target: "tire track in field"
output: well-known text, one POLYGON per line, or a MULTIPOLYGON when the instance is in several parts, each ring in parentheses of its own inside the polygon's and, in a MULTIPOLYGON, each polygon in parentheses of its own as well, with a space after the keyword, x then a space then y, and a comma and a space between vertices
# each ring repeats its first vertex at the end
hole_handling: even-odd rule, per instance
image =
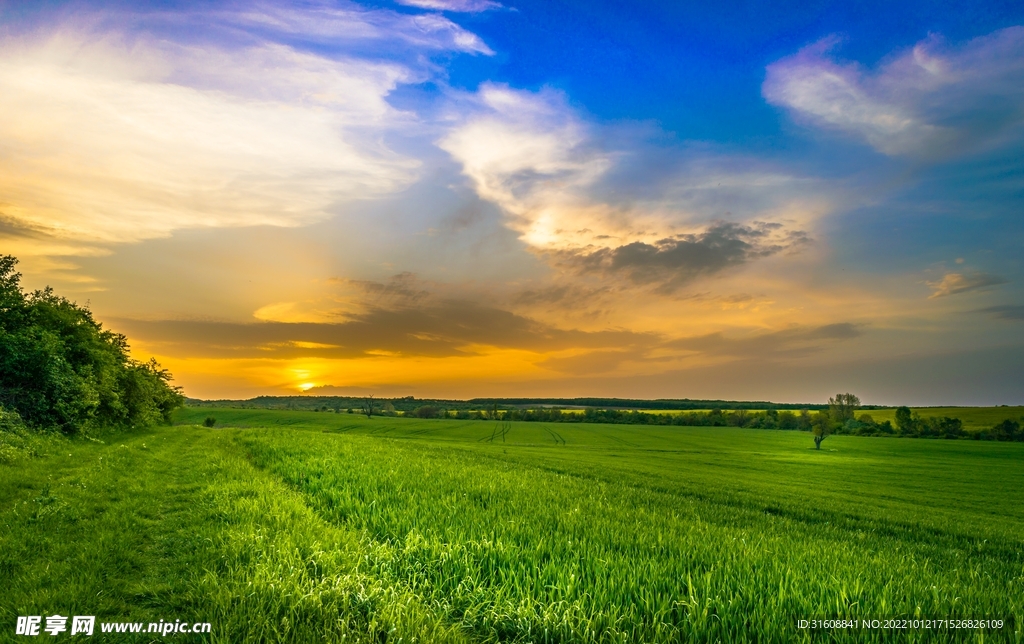
POLYGON ((425 428, 416 429, 407 433, 407 436, 422 436, 431 433, 435 433, 444 427, 423 427, 425 428))
POLYGON ((558 444, 565 445, 566 443, 565 439, 561 435, 561 434, 553 430, 547 425, 541 426, 545 429, 554 441, 556 445, 558 444))
POLYGON ((493 442, 497 428, 496 424, 490 435, 485 435, 478 440, 478 442, 493 442))
POLYGON ((492 431, 490 435, 486 435, 477 440, 479 442, 493 442, 496 430, 498 429, 496 424, 495 427, 492 431))
POLYGON ((608 438, 612 439, 614 441, 632 448, 640 448, 641 446, 635 443, 626 440, 618 436, 613 433, 608 432, 604 432, 603 435, 608 438))
POLYGON ((334 429, 325 429, 324 431, 328 433, 345 433, 350 432, 354 430, 358 430, 362 429, 365 425, 355 424, 345 424, 338 427, 334 429))
POLYGON ((506 442, 506 437, 511 430, 512 426, 511 421, 503 421, 499 423, 496 423, 490 435, 482 437, 476 442, 494 442, 496 438, 501 437, 502 442, 506 442))

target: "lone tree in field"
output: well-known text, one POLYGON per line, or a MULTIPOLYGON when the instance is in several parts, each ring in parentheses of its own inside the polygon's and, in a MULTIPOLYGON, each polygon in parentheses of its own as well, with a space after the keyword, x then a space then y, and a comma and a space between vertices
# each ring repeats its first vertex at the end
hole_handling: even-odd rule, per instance
POLYGON ((847 393, 838 395, 828 400, 829 408, 828 413, 820 412, 815 416, 812 422, 812 432, 815 444, 815 448, 820 450, 820 444, 828 436, 836 432, 848 421, 854 418, 856 411, 861 405, 860 399, 855 395, 847 393))
POLYGON ((371 395, 365 400, 362 411, 366 414, 367 418, 371 418, 374 412, 374 402, 373 395, 371 395))
POLYGON ((828 413, 820 412, 813 417, 811 427, 816 449, 820 450, 821 442, 835 431, 836 424, 828 413))

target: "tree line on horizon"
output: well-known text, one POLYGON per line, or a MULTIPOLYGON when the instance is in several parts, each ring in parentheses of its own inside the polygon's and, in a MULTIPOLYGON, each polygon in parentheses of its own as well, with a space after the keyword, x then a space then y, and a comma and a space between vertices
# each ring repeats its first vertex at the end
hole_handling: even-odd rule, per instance
MULTIPOLYGON (((583 409, 589 407, 629 411, 633 409, 675 411, 721 409, 726 411, 739 409, 752 410, 772 409, 798 411, 802 409, 815 410, 827 409, 827 404, 799 403, 777 403, 766 401, 739 401, 682 399, 560 398, 499 398, 447 399, 417 398, 413 396, 373 398, 378 409, 390 404, 396 412, 412 412, 425 405, 450 410, 485 411, 497 404, 500 410, 544 408, 583 409)), ((325 396, 304 394, 288 396, 259 396, 248 399, 205 399, 187 398, 185 403, 191 407, 219 407, 321 411, 343 411, 349 409, 361 409, 366 403, 367 396, 325 396)), ((880 406, 865 405, 865 409, 884 408, 880 406)))
POLYGON ((371 416, 538 422, 597 423, 676 426, 723 427, 809 431, 818 435, 843 435, 1017 441, 1024 441, 1021 421, 1008 418, 988 429, 966 430, 961 419, 948 417, 923 417, 906 406, 897 408, 895 421, 876 421, 867 411, 890 408, 877 405, 862 405, 858 397, 851 394, 840 394, 825 403, 813 405, 738 402, 679 399, 646 400, 611 398, 538 399, 504 398, 458 400, 426 399, 412 397, 384 398, 348 396, 261 396, 246 400, 212 400, 186 399, 188 407, 220 407, 349 413, 371 416), (580 408, 569 404, 579 402, 626 404, 630 403, 645 404, 648 409, 628 409, 594 406, 580 408), (693 407, 691 411, 675 410, 671 405, 693 407), (654 403, 659 403, 664 411, 652 414, 654 403), (530 401, 550 406, 528 406, 530 401), (753 409, 756 403, 768 408, 753 409), (561 401, 565 406, 553 405, 561 401))
MULTIPOLYGON (((517 409, 499 409, 496 404, 490 409, 452 410, 432 405, 424 405, 402 415, 420 418, 451 418, 467 420, 622 424, 701 427, 740 427, 744 428, 809 431, 814 435, 816 448, 829 435, 886 436, 894 437, 1024 441, 1024 433, 1018 420, 1006 419, 990 429, 966 431, 960 419, 948 417, 922 417, 905 406, 897 407, 895 421, 877 421, 868 413, 856 413, 863 408, 857 396, 847 393, 835 396, 820 410, 802 409, 798 411, 770 409, 760 411, 712 409, 708 411, 685 411, 678 413, 652 413, 644 411, 590 408, 568 411, 557 408, 517 409)), ((374 411, 378 415, 400 415, 396 412, 374 411)), ((348 410, 366 414, 365 404, 357 410, 348 410)))
POLYGON ((1023 419, 1008 418, 990 428, 966 430, 961 419, 948 417, 923 417, 906 406, 898 407, 896 421, 876 421, 867 411, 888 409, 892 407, 856 404, 852 409, 861 412, 850 416, 847 411, 837 411, 828 403, 799 405, 786 403, 676 399, 651 400, 610 398, 534 399, 525 398, 457 399, 433 399, 408 396, 393 398, 346 396, 261 396, 245 400, 216 400, 186 399, 189 407, 232 408, 329 412, 424 418, 448 418, 464 420, 516 420, 528 422, 560 422, 690 426, 728 426, 749 428, 811 431, 827 425, 826 435, 838 434, 924 438, 962 438, 1003 441, 1024 441, 1023 419), (628 403, 645 407, 641 409, 621 408, 628 403), (584 402, 595 403, 589 407, 574 404, 584 402), (615 403, 605 407, 596 403, 615 403))

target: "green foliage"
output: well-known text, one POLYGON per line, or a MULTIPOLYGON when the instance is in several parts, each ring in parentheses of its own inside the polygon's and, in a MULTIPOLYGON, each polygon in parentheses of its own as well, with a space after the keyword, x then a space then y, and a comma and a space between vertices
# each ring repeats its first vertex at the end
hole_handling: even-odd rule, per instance
POLYGON ((1019 423, 1011 419, 1006 419, 993 428, 993 433, 997 440, 1017 441, 1024 440, 1024 433, 1021 432, 1019 423))
POLYGON ((975 433, 972 437, 976 439, 985 440, 1012 441, 1024 441, 1024 431, 1022 431, 1021 423, 1013 419, 1007 418, 1000 422, 990 429, 975 433))
POLYGON ((842 430, 843 425, 836 420, 831 414, 819 413, 813 417, 812 424, 812 433, 814 440, 815 448, 820 450, 820 446, 825 438, 842 430))
POLYGON ((365 414, 367 418, 371 418, 375 412, 378 412, 373 396, 372 395, 364 400, 361 411, 365 414))
POLYGON ((413 411, 411 415, 418 418, 436 418, 440 416, 441 412, 437 407, 427 405, 420 407, 413 411))
POLYGON ((20 416, 17 412, 4 409, 3 407, 0 407, 0 432, 18 434, 22 432, 26 429, 20 416))
POLYGON ((843 424, 854 418, 856 410, 861 407, 861 401, 857 396, 849 393, 837 394, 834 398, 830 398, 828 402, 829 408, 829 414, 836 423, 843 424))
MULTIPOLYGON (((964 424, 960 419, 946 416, 933 416, 923 417, 904 406, 897 408, 895 413, 896 431, 900 436, 909 437, 957 439, 968 436, 964 428, 964 424)), ((977 438, 978 434, 972 436, 977 438)))
POLYGON ((0 406, 0 464, 11 463, 33 455, 38 455, 49 437, 41 436, 29 430, 16 412, 7 410, 0 406))
POLYGON ((216 417, 209 416, 203 420, 203 424, 205 427, 212 428, 216 423, 216 417))
POLYGON ((130 358, 125 336, 104 329, 93 317, 89 310, 53 293, 49 288, 26 295, 20 288, 20 274, 15 272, 16 258, 0 255, 0 405, 16 411, 27 424, 36 428, 53 428, 71 434, 94 428, 121 428, 169 421, 171 412, 183 402, 180 392, 168 384, 172 376, 153 360, 141 363, 130 358))
MULTIPOLYGON (((915 416, 920 419, 949 417, 961 419, 963 432, 973 439, 977 433, 984 431, 990 434, 993 427, 1008 419, 1018 422, 1024 421, 1024 406, 1011 407, 1003 405, 988 407, 926 407, 914 408, 904 407, 900 415, 905 425, 913 427, 912 420, 915 416)), ((897 416, 898 408, 890 409, 872 409, 871 414, 877 423, 889 420, 899 433, 900 422, 897 416)))
POLYGON ((896 428, 901 435, 908 435, 914 433, 915 422, 911 410, 905 406, 901 406, 896 409, 895 416, 896 428))

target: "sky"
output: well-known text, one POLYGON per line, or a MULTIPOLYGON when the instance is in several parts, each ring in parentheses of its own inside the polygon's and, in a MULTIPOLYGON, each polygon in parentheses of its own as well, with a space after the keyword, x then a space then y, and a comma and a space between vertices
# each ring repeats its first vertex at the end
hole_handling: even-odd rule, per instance
POLYGON ((948 405, 1024 404, 1024 4, 1009 2, 875 2, 643 3, 482 0, 250 2, 0 2, 0 254, 16 255, 27 288, 47 286, 89 308, 105 326, 127 335, 136 359, 156 357, 191 398, 237 398, 294 393, 463 398, 489 396, 700 398, 817 402, 847 390, 871 404, 948 405))

